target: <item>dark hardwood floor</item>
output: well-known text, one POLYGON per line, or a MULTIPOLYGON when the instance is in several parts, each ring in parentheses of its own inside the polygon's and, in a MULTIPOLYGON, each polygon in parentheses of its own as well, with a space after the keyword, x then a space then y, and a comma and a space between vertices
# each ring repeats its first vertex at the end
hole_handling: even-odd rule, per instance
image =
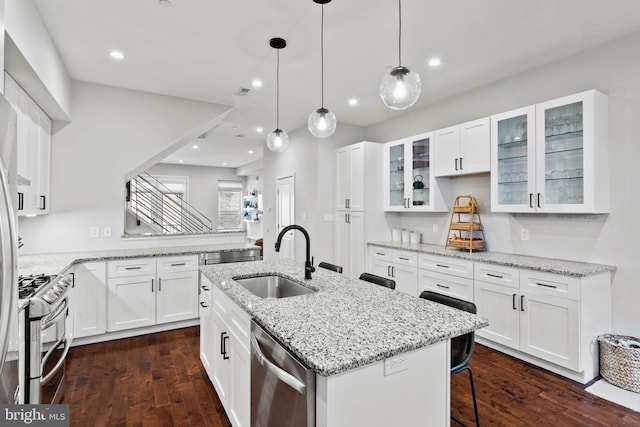
MULTIPOLYGON (((67 387, 62 403, 70 404, 72 426, 188 426, 229 427, 230 423, 213 388, 199 360, 199 327, 193 327, 168 332, 72 348, 69 354, 67 368, 67 387)), ((477 346, 471 364, 475 376, 481 424, 487 426, 640 426, 640 414, 596 397, 584 391, 584 386, 482 346, 477 346)), ((463 372, 452 377, 451 413, 468 424, 473 425, 473 408, 467 373, 463 372)))

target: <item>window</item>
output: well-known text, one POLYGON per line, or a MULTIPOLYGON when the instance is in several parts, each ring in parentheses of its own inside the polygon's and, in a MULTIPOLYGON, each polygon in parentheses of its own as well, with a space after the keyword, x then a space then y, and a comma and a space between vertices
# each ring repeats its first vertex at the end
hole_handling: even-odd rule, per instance
POLYGON ((218 230, 241 230, 243 227, 241 212, 242 206, 242 182, 238 181, 218 181, 218 230))

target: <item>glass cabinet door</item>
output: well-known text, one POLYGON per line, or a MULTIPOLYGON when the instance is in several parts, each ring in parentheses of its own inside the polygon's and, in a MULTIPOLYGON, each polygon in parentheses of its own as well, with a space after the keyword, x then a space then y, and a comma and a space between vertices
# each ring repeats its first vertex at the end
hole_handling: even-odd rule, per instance
POLYGON ((411 207, 417 210, 423 207, 430 207, 430 148, 431 138, 427 137, 422 139, 411 141, 412 160, 411 193, 411 207))
POLYGON ((387 169, 389 187, 388 202, 390 207, 395 208, 403 208, 405 205, 405 183, 406 179, 405 168, 405 144, 402 142, 388 147, 388 171, 387 169))
POLYGON ((491 177, 492 185, 492 211, 505 212, 526 212, 535 210, 535 126, 535 107, 528 107, 498 115, 492 117, 492 157, 491 177))
POLYGON ((544 161, 542 165, 544 177, 544 205, 582 205, 584 201, 585 190, 584 181, 584 151, 583 128, 583 101, 577 102, 544 110, 544 161))

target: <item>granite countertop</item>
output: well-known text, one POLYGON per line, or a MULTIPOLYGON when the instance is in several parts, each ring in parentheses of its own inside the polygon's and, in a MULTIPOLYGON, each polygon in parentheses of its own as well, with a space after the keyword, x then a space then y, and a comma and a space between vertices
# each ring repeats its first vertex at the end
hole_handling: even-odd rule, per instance
POLYGON ((393 249, 398 249, 421 253, 464 259, 472 261, 540 271, 576 277, 585 277, 604 273, 617 271, 615 266, 541 257, 486 251, 476 251, 472 253, 454 248, 446 248, 440 245, 407 243, 392 241, 384 241, 382 242, 368 242, 369 245, 393 249))
POLYGON ((311 280, 304 280, 304 267, 291 261, 260 261, 204 266, 200 268, 203 274, 262 325, 297 356, 320 375, 329 376, 470 332, 489 325, 485 318, 359 280, 352 280, 329 270, 318 268, 311 280), (276 273, 298 281, 319 292, 300 296, 278 299, 263 299, 254 295, 235 282, 231 277, 276 273))
POLYGON ((55 275, 60 273, 75 264, 86 262, 134 258, 180 255, 220 252, 248 249, 260 249, 260 247, 250 243, 225 243, 223 244, 168 247, 152 248, 139 248, 96 251, 19 255, 18 260, 18 267, 19 275, 42 274, 55 275))

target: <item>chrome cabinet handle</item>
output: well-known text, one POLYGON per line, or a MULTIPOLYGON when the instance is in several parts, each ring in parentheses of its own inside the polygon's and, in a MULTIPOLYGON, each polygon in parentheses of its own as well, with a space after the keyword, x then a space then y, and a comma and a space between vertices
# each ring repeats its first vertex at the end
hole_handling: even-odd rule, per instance
POLYGON ((451 267, 447 265, 437 264, 435 265, 438 267, 445 268, 449 268, 451 267))
POLYGON ((226 344, 229 337, 227 332, 222 332, 221 335, 221 353, 223 357, 223 361, 229 359, 229 357, 227 353, 226 344))
POLYGON ((448 289, 451 287, 443 285, 439 284, 436 284, 436 286, 444 289, 448 289))
POLYGON ((200 304, 203 308, 207 308, 210 306, 207 304, 203 301, 201 301, 200 304))
POLYGON ((516 303, 516 294, 514 294, 516 293, 512 294, 512 306, 513 310, 517 310, 516 303))
POLYGON ((536 285, 548 288, 557 289, 557 287, 556 285, 552 285, 536 282, 536 285))
POLYGON ((154 279, 151 279, 151 292, 154 292, 154 279))
POLYGON ((460 160, 459 164, 460 166, 460 170, 463 170, 463 158, 461 157, 458 159, 460 160))
POLYGON ((409 261, 409 258, 403 257, 399 257, 400 261, 401 260, 409 261))
POLYGON ((540 208, 541 208, 541 193, 537 193, 537 207, 540 208))
POLYGON ((139 266, 134 266, 136 267, 125 267, 125 270, 129 271, 134 270, 139 270, 143 267, 139 266))
POLYGON ((161 292, 161 278, 158 278, 158 292, 161 292))
POLYGON ((204 291, 208 291, 211 289, 207 287, 208 286, 203 285, 201 286, 204 291))
POLYGON ((458 168, 458 158, 456 158, 455 161, 455 169, 456 171, 460 170, 458 168))
POLYGON ((41 204, 40 205, 40 210, 45 210, 46 208, 46 196, 42 195, 40 197, 41 204))
POLYGON ((184 266, 187 264, 184 262, 180 263, 172 263, 171 266, 174 267, 180 266, 184 266))
POLYGON ((502 279, 504 277, 501 275, 499 275, 488 273, 487 272, 487 276, 491 277, 498 278, 502 279))
POLYGON ((521 298, 520 305, 521 305, 520 309, 523 313, 525 311, 524 308, 524 295, 521 295, 520 300, 521 298))
POLYGON ((291 387, 299 393, 304 394, 306 390, 306 385, 289 373, 285 371, 269 361, 264 355, 260 349, 259 344, 254 335, 251 335, 251 347, 257 359, 258 363, 271 373, 278 379, 291 387))
POLYGON ((530 208, 534 208, 533 203, 533 193, 529 193, 530 208))

